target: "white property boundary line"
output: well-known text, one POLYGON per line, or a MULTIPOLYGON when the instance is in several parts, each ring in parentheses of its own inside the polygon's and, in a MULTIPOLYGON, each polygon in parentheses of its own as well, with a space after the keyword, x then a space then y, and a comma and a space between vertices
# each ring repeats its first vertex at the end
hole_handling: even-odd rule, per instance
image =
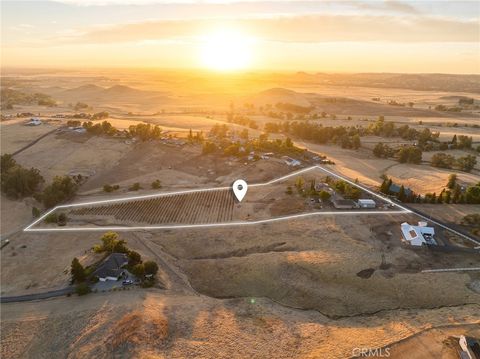
POLYGON ((449 272, 468 271, 480 271, 480 267, 472 267, 468 268, 452 268, 438 269, 422 270, 421 273, 434 273, 449 272))
POLYGON ((163 229, 202 228, 248 225, 252 225, 273 222, 319 215, 345 215, 380 214, 390 214, 413 213, 412 211, 394 202, 388 198, 382 196, 346 178, 318 165, 315 165, 289 174, 284 176, 264 183, 252 184, 248 187, 258 187, 270 185, 298 175, 305 172, 315 169, 319 169, 352 185, 376 197, 401 209, 401 211, 355 211, 341 212, 337 211, 323 212, 313 212, 261 220, 253 221, 243 221, 201 224, 171 225, 147 226, 121 226, 87 227, 45 228, 31 228, 57 209, 119 202, 183 194, 222 190, 228 190, 232 187, 222 187, 198 189, 186 190, 120 198, 87 202, 65 205, 59 205, 50 210, 22 230, 28 232, 72 231, 106 231, 110 230, 121 231, 140 230, 163 229))

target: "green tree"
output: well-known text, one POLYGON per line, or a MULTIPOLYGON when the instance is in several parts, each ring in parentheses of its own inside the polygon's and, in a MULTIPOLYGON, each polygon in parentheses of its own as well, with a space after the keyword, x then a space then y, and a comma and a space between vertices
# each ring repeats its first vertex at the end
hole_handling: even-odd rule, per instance
POLYGON ((138 252, 131 250, 128 253, 129 262, 129 266, 134 266, 137 264, 141 263, 142 261, 141 255, 138 252))
POLYGON ((73 199, 78 189, 78 185, 68 176, 56 176, 53 180, 51 184, 45 188, 41 196, 43 203, 47 209, 48 208, 52 207, 62 202, 67 201, 73 199))
POLYGON ((448 178, 447 187, 447 188, 452 189, 454 189, 456 184, 457 179, 457 175, 455 174, 450 174, 448 178))
POLYGON ((102 250, 111 253, 113 252, 115 245, 118 241, 118 233, 109 231, 104 234, 101 238, 102 244, 102 250))
POLYGON ((298 190, 303 190, 305 183, 304 179, 302 178, 304 177, 299 176, 296 180, 295 185, 298 190))
POLYGON ((144 278, 145 273, 145 269, 144 264, 139 263, 134 266, 133 266, 131 271, 137 278, 142 279, 144 278))
POLYGON ((157 263, 153 261, 146 261, 144 264, 144 270, 146 275, 152 275, 155 276, 159 269, 157 263))
POLYGON ((5 154, 1 156, 0 161, 0 166, 1 174, 2 176, 9 171, 9 170, 17 165, 16 161, 14 160, 12 155, 10 154, 5 154))
POLYGON ((71 270, 70 270, 72 277, 73 281, 77 283, 84 282, 86 278, 85 274, 85 270, 84 268, 76 257, 72 260, 71 266, 71 270))
POLYGON ((352 145, 354 149, 357 149, 361 147, 361 143, 360 136, 357 134, 355 134, 352 138, 352 145))
POLYGON ((382 142, 378 143, 377 143, 374 148, 373 151, 374 156, 381 158, 384 157, 385 153, 384 146, 382 142))
POLYGON ((477 162, 476 160, 476 156, 471 155, 467 155, 467 156, 456 159, 455 165, 461 170, 466 172, 470 172, 473 169, 477 162))
POLYGON ((44 180, 40 174, 39 170, 35 168, 27 169, 18 165, 14 165, 16 166, 10 167, 8 171, 4 173, 2 167, 1 184, 1 189, 8 197, 15 198, 21 198, 34 195, 40 185, 44 180))
POLYGON ((401 185, 399 192, 397 196, 397 197, 401 202, 405 202, 406 198, 405 189, 403 185, 401 185))

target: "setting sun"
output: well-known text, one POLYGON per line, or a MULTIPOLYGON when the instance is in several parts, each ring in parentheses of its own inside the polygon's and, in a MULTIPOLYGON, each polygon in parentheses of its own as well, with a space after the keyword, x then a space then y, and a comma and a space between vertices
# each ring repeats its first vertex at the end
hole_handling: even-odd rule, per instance
POLYGON ((212 70, 221 71, 232 71, 246 68, 251 64, 252 58, 252 48, 251 50, 252 40, 250 38, 240 32, 229 29, 222 29, 204 36, 201 47, 201 57, 202 65, 212 70))

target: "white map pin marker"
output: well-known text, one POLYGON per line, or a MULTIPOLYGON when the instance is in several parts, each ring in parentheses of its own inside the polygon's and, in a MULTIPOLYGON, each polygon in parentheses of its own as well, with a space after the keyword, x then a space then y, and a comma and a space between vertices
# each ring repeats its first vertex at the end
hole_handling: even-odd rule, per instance
POLYGON ((235 195, 238 201, 241 202, 245 195, 246 195, 248 187, 247 183, 243 180, 239 179, 234 182, 232 188, 235 195))

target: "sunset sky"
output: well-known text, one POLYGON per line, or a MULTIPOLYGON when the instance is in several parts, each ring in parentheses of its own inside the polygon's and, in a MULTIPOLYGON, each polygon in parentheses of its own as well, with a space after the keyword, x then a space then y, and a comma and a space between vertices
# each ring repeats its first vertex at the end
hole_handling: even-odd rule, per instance
POLYGON ((444 1, 285 1, 201 1, 66 0, 62 1, 2 1, 1 27, 2 33, 2 66, 41 67, 109 67, 198 68, 222 71, 239 70, 268 70, 348 72, 413 72, 480 73, 480 2, 444 1))

